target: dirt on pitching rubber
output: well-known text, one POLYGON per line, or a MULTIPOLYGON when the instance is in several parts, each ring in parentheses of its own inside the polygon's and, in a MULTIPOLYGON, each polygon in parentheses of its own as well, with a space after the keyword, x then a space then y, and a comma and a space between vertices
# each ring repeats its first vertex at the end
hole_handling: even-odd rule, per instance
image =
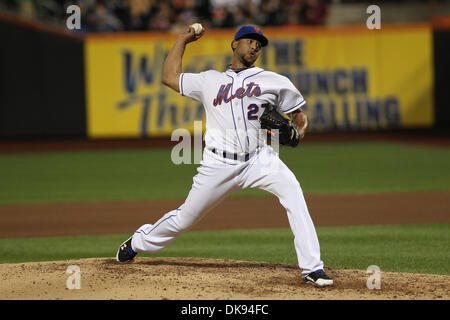
POLYGON ((5 264, 0 266, 2 276, 0 294, 3 299, 16 299, 20 300, 37 299, 80 299, 84 300, 95 299, 106 300, 110 299, 181 300, 241 300, 250 300, 265 299, 269 300, 350 299, 358 300, 363 299, 375 300, 380 299, 450 299, 450 276, 438 275, 381 272, 381 288, 369 290, 366 284, 368 275, 362 270, 337 269, 327 268, 326 270, 335 280, 334 287, 318 288, 302 282, 300 270, 294 265, 213 259, 191 258, 155 258, 137 258, 135 262, 123 265, 119 264, 113 259, 88 259, 41 263, 5 264), (67 289, 67 277, 66 270, 69 265, 79 265, 81 272, 80 289, 67 289))

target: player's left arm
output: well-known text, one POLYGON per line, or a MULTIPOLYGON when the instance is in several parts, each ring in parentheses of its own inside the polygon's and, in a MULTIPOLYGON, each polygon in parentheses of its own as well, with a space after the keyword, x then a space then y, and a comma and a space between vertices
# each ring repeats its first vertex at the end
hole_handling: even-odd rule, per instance
POLYGON ((304 113, 300 107, 292 112, 287 114, 297 129, 299 133, 300 140, 302 140, 305 134, 308 127, 308 119, 305 113, 304 113))

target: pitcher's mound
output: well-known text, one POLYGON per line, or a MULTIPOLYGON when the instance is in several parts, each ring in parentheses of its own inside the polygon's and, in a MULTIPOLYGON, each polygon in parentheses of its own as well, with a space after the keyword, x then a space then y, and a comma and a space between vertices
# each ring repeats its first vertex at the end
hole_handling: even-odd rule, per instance
POLYGON ((4 299, 16 299, 20 300, 37 299, 148 299, 158 300, 165 299, 190 300, 194 299, 205 300, 215 299, 226 300, 231 299, 235 300, 262 299, 268 300, 287 299, 291 300, 316 299, 450 299, 450 276, 421 274, 381 272, 381 289, 368 290, 366 282, 369 276, 365 270, 357 270, 326 268, 326 272, 334 279, 335 285, 327 288, 318 288, 302 282, 300 269, 294 265, 214 259, 188 258, 138 258, 135 262, 128 264, 119 264, 113 258, 101 259, 85 259, 64 261, 11 264, 0 264, 0 273, 2 277, 0 284, 0 296, 4 299), (75 266, 75 273, 67 273, 68 266, 75 266))

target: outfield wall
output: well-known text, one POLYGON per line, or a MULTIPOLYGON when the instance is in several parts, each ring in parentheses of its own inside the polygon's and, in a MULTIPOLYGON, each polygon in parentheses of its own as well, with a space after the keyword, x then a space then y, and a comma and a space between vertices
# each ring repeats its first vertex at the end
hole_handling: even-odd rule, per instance
POLYGON ((40 28, 34 24, 18 24, 0 15, 0 36, 1 40, 0 59, 0 138, 7 139, 42 137, 86 137, 86 123, 83 58, 83 40, 62 33, 55 33, 52 28, 40 28))
POLYGON ((434 35, 434 55, 435 89, 434 93, 435 101, 435 127, 446 129, 450 128, 450 105, 449 101, 450 81, 450 27, 447 29, 435 30, 434 35))
MULTIPOLYGON (((124 138, 169 136, 174 129, 183 127, 193 132, 193 121, 204 119, 204 109, 198 102, 179 95, 161 84, 161 75, 164 58, 176 38, 172 33, 143 33, 73 36, 4 20, 0 15, 0 32, 10 45, 0 52, 0 138, 54 137, 67 136, 97 138, 124 138)), ((310 131, 371 130, 442 127, 449 123, 450 114, 445 106, 449 70, 448 59, 450 48, 448 44, 449 30, 434 31, 429 24, 402 26, 383 26, 382 31, 356 27, 322 28, 268 28, 264 31, 271 41, 256 65, 288 76, 306 97, 307 105, 304 109, 310 118, 310 131)), ((190 44, 185 53, 183 68, 185 72, 197 72, 208 69, 224 70, 232 58, 230 44, 234 30, 210 30, 200 41, 190 44)))
MULTIPOLYGON (((420 127, 430 127, 434 125, 432 48, 432 32, 428 25, 405 27, 392 27, 379 31, 372 31, 365 28, 314 29, 290 28, 266 29, 265 33, 270 40, 270 44, 264 51, 256 66, 288 76, 306 97, 307 105, 304 109, 309 117, 311 131, 386 129, 420 127)), ((161 75, 164 58, 176 38, 159 34, 139 37, 117 35, 113 38, 98 36, 88 36, 85 45, 88 136, 94 138, 121 136, 167 136, 176 128, 183 127, 193 131, 192 121, 204 118, 203 107, 197 102, 181 96, 161 85, 161 75)), ((185 72, 199 72, 208 69, 225 70, 232 57, 230 46, 233 32, 213 31, 207 33, 200 41, 189 44, 184 56, 183 65, 185 72)))

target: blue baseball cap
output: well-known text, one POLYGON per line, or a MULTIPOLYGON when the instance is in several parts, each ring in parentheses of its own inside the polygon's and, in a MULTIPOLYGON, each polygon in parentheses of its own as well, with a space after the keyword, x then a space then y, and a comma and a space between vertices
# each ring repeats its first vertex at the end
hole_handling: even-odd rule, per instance
POLYGON ((244 25, 239 29, 235 35, 234 40, 238 40, 242 38, 247 38, 254 39, 258 40, 261 44, 262 47, 264 47, 268 44, 268 40, 263 34, 260 28, 256 26, 252 25, 244 25))

